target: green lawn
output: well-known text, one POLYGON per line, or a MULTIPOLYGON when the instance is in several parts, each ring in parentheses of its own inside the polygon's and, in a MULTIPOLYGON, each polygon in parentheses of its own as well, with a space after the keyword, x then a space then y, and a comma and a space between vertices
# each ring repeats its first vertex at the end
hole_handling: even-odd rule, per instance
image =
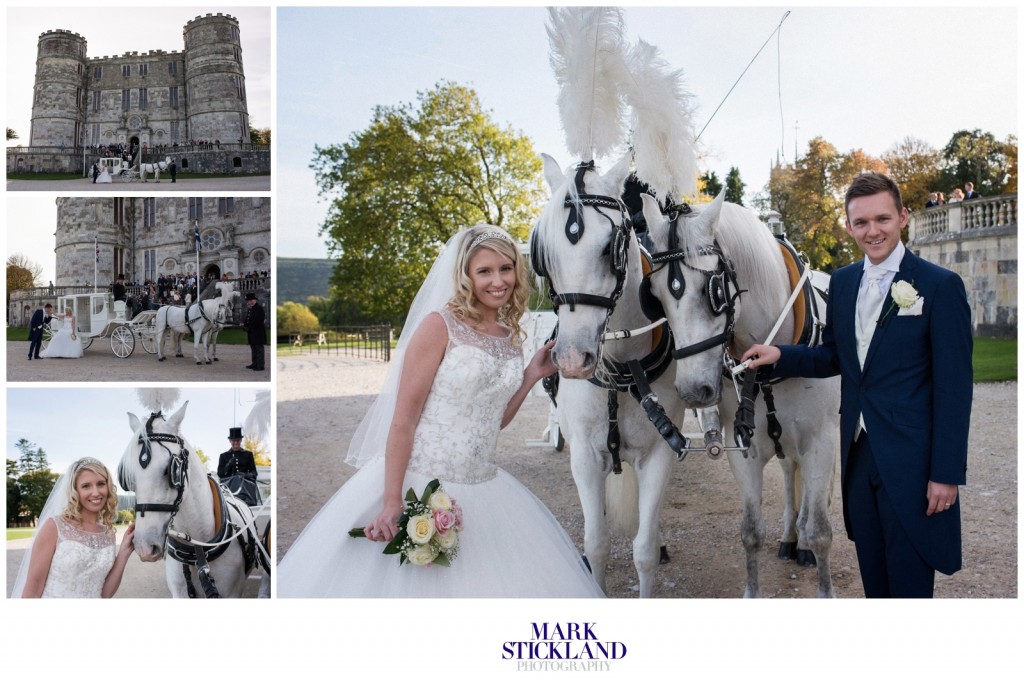
POLYGON ((973 355, 974 381, 979 382, 1017 380, 1017 340, 996 339, 990 338, 975 338, 973 355))
POLYGON ((36 529, 24 528, 9 528, 7 531, 7 536, 6 538, 8 541, 12 540, 27 539, 32 537, 36 529))

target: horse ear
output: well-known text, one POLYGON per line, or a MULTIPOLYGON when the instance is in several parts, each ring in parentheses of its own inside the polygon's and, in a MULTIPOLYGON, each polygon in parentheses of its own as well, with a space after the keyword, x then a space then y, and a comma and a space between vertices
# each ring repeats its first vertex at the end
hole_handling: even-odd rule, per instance
POLYGON ((186 401, 181 408, 168 418, 167 423, 173 428, 174 432, 178 432, 181 423, 184 417, 186 409, 187 409, 188 401, 186 401))
POLYGON ((565 183, 566 177, 559 166, 556 160, 552 157, 543 153, 541 154, 544 164, 544 174, 552 195, 565 183))
POLYGON ((723 189, 713 201, 704 208, 697 217, 693 226, 693 231, 701 237, 705 237, 707 241, 713 240, 716 227, 723 207, 725 190, 723 189))
POLYGON ((642 210, 649 232, 653 235, 654 232, 661 229, 664 223, 664 219, 662 215, 661 209, 656 199, 652 196, 643 192, 640 196, 642 204, 642 210))
POLYGON ((132 413, 128 411, 129 422, 133 433, 137 433, 141 432, 144 426, 140 420, 132 413))
POLYGON ((632 161, 632 154, 628 153, 614 165, 605 176, 610 181, 614 184, 614 196, 621 196, 624 189, 625 182, 629 175, 632 161))

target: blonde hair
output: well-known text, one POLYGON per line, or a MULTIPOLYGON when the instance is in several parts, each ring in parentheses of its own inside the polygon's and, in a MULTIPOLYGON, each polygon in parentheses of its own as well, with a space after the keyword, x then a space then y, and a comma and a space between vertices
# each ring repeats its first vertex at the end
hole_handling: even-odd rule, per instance
POLYGON ((498 320, 511 330, 516 340, 521 341, 525 335, 519 322, 526 310, 530 290, 529 281, 524 262, 512 237, 499 227, 486 224, 479 224, 466 231, 458 250, 454 274, 455 293, 448 303, 448 308, 460 319, 478 322, 482 320, 476 305, 472 279, 469 275, 469 263, 473 253, 482 248, 487 248, 512 261, 515 268, 516 283, 508 302, 498 312, 498 320))
POLYGON ((63 518, 82 524, 81 507, 77 490, 77 480, 82 471, 89 470, 95 473, 107 481, 108 497, 98 516, 98 521, 109 530, 113 530, 117 515, 118 500, 116 487, 106 466, 96 458, 87 457, 77 460, 68 470, 72 478, 68 481, 67 495, 67 505, 63 513, 63 518))

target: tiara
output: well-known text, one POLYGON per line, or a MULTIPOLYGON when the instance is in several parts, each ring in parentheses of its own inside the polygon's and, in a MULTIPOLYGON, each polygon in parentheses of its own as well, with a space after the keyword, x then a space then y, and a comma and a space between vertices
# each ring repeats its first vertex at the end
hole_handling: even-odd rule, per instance
POLYGON ((493 229, 491 230, 486 230, 475 238, 470 245, 468 251, 470 252, 482 243, 490 239, 502 239, 509 243, 512 243, 509 235, 502 231, 493 229))

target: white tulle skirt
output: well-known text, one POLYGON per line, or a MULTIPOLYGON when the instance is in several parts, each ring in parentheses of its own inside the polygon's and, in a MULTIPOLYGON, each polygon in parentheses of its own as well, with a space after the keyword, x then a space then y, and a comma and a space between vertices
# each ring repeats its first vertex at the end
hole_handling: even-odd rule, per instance
POLYGON ((72 340, 71 325, 66 325, 56 332, 47 347, 39 354, 41 358, 81 358, 84 354, 81 338, 77 336, 72 340))
MULTIPOLYGON (((464 523, 458 556, 450 567, 399 564, 399 556, 382 554, 385 544, 348 536, 349 529, 368 524, 379 513, 384 481, 384 463, 381 459, 365 466, 348 480, 305 529, 280 562, 276 572, 278 597, 455 598, 572 598, 604 596, 575 547, 549 510, 525 487, 501 469, 492 480, 466 485, 441 480, 445 489, 463 507, 464 523)), ((411 487, 419 494, 433 477, 408 471, 404 489, 411 487)))

